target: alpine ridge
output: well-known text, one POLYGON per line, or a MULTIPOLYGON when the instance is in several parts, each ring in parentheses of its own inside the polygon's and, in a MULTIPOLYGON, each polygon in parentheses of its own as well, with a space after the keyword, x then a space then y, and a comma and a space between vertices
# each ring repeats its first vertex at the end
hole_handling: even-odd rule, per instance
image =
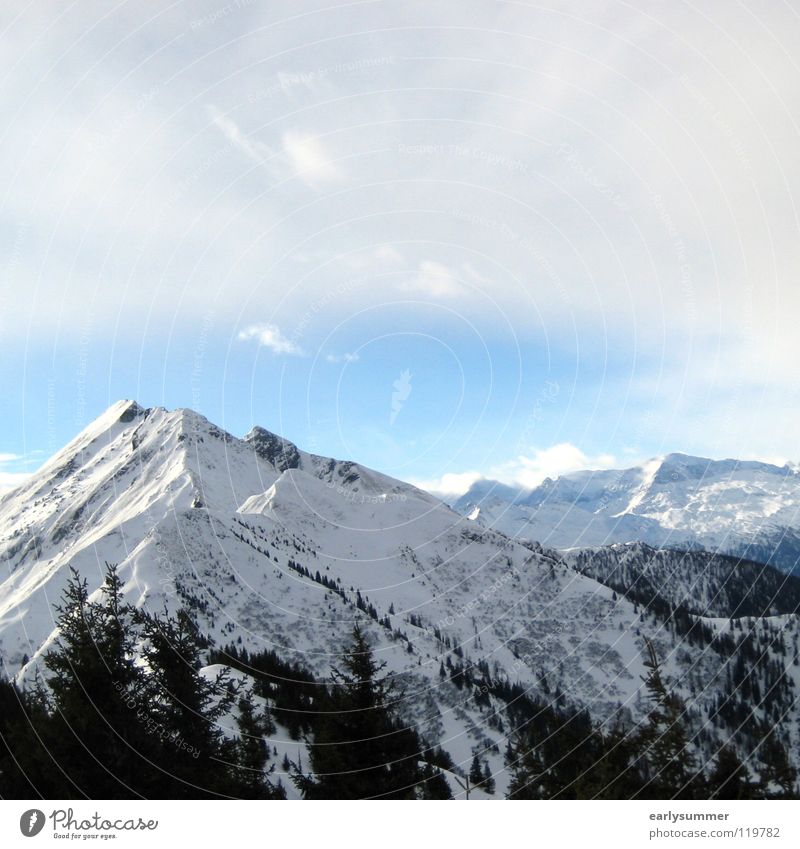
POLYGON ((574 472, 550 479, 531 490, 517 490, 490 480, 480 480, 452 505, 460 513, 514 537, 536 539, 558 549, 595 547, 616 543, 642 542, 657 548, 699 548, 769 564, 785 572, 800 571, 800 472, 791 465, 778 466, 757 461, 715 460, 674 453, 630 469, 574 472))

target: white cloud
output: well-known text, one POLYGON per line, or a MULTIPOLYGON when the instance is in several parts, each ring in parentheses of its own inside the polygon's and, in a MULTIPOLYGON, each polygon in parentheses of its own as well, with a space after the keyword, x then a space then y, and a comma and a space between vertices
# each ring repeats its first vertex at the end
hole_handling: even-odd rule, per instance
POLYGON ((436 261, 426 260, 420 263, 419 272, 411 279, 400 285, 405 291, 422 293, 434 298, 450 298, 459 296, 464 294, 466 290, 460 281, 457 274, 447 266, 436 261))
POLYGON ((0 453, 0 464, 17 461, 23 459, 21 455, 16 454, 12 453, 0 453))
POLYGON ((320 140, 312 135, 299 131, 292 130, 284 133, 282 137, 283 150, 293 168, 299 177, 310 186, 315 188, 321 183, 341 180, 343 176, 341 169, 331 161, 329 154, 320 140))
MULTIPOLYGON (((1 496, 24 483, 30 477, 30 473, 24 472, 6 472, 0 471, 0 496, 1 496)), ((7 455, 0 455, 1 456, 9 456, 7 455)))
POLYGON ((484 472, 470 471, 462 473, 448 473, 439 478, 410 481, 415 485, 446 501, 453 500, 467 492, 472 485, 482 479, 495 480, 507 485, 525 489, 535 488, 547 478, 554 479, 563 474, 588 469, 594 470, 615 468, 618 464, 613 456, 606 454, 594 456, 588 455, 576 446, 568 442, 562 442, 544 449, 536 450, 530 455, 521 455, 511 461, 491 467, 484 472))
POLYGON ((302 356, 304 352, 298 345, 283 335, 277 325, 270 323, 261 323, 248 326, 240 331, 237 338, 241 341, 257 340, 260 346, 268 348, 275 353, 298 356, 302 356))
POLYGON ((586 469, 607 469, 615 467, 615 458, 610 455, 589 456, 578 447, 568 442, 563 442, 541 450, 537 450, 530 456, 520 455, 514 461, 494 469, 489 476, 505 483, 517 485, 523 488, 534 488, 547 478, 555 479, 560 475, 586 469))
POLYGON ((414 479, 408 480, 411 484, 445 501, 453 500, 466 492, 475 483, 485 477, 482 473, 475 471, 470 471, 462 473, 448 473, 438 478, 428 479, 414 479))

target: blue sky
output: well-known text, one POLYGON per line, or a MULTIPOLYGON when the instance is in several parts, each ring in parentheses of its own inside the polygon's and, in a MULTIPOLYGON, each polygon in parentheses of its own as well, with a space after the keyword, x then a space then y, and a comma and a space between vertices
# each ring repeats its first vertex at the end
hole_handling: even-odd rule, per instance
POLYGON ((555 2, 542 9, 519 3, 458 2, 270 3, 264 2, 146 4, 81 3, 53 10, 10 7, 2 11, 0 237, 2 255, 0 488, 11 486, 121 396, 149 405, 192 406, 239 435, 256 422, 321 453, 354 459, 441 491, 457 491, 481 474, 532 485, 543 477, 583 466, 627 465, 665 451, 796 461, 800 228, 791 189, 798 184, 800 72, 793 53, 800 27, 793 8, 777 1, 744 8, 717 1, 702 5, 555 2))

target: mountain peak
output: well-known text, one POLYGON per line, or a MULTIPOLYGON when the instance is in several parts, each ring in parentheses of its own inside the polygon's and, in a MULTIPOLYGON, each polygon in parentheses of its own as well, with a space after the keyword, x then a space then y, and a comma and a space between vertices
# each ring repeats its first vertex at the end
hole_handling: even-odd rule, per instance
POLYGON ((785 476, 793 471, 789 465, 779 466, 759 460, 713 459, 675 452, 665 455, 661 461, 660 466, 652 483, 667 483, 692 480, 701 481, 710 477, 721 476, 728 476, 739 473, 761 473, 771 475, 785 476))
POLYGON ((524 495, 523 491, 492 479, 482 478, 473 483, 465 493, 454 502, 454 508, 462 512, 464 508, 478 506, 485 501, 495 499, 513 502, 524 495))
POLYGON ((245 442, 252 446, 257 454, 281 472, 300 467, 301 457, 298 447, 291 442, 259 426, 254 426, 244 438, 245 442))

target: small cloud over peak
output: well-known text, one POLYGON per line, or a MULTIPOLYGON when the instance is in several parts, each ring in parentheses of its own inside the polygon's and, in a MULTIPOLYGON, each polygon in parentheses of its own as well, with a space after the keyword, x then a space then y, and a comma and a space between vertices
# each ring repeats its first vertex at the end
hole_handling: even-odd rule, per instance
POLYGON ((482 473, 474 471, 459 473, 447 473, 438 478, 428 479, 412 479, 408 481, 413 485, 428 492, 446 502, 454 500, 468 491, 472 485, 484 477, 482 473))
POLYGON ((283 335, 277 325, 270 323, 261 323, 251 325, 240 331, 237 337, 239 341, 257 341, 260 346, 268 348, 275 354, 302 356, 304 352, 297 344, 283 335))
POLYGON ((589 455, 576 446, 568 442, 562 442, 546 448, 535 450, 531 455, 520 455, 513 460, 492 467, 484 472, 470 471, 462 473, 448 473, 439 478, 411 481, 417 486, 446 501, 451 501, 463 495, 479 480, 493 481, 524 490, 535 488, 548 478, 555 479, 562 475, 577 471, 611 469, 617 466, 616 458, 609 454, 589 455))
POLYGON ((615 467, 615 458, 608 454, 593 456, 588 455, 572 443, 562 442, 541 450, 537 450, 530 456, 520 455, 513 461, 496 470, 497 474, 492 476, 506 483, 512 483, 523 488, 534 488, 548 478, 554 479, 564 474, 587 469, 607 469, 615 467))

